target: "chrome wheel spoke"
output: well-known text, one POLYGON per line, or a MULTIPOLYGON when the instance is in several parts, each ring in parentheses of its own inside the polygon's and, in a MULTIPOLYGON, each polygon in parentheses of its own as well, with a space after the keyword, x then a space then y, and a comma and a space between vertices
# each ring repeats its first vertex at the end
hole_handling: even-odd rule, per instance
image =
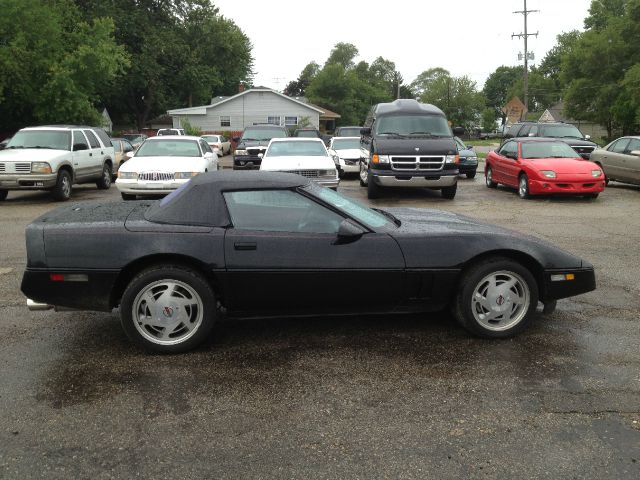
POLYGON ((498 271, 487 275, 479 281, 472 295, 471 304, 472 312, 476 320, 484 329, 495 331, 501 331, 509 329, 518 324, 526 316, 530 302, 529 288, 525 280, 519 275, 514 272, 506 271, 498 271))

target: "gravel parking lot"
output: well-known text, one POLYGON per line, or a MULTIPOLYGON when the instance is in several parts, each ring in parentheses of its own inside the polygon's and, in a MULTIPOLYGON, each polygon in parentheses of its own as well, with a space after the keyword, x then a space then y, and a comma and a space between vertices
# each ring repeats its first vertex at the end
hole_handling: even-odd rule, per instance
MULTIPOLYGON (((474 180, 461 179, 455 201, 442 200, 439 193, 422 190, 390 191, 383 199, 369 202, 377 206, 441 208, 540 236, 595 264, 599 289, 586 295, 560 301, 556 312, 535 322, 532 328, 517 338, 503 341, 477 340, 455 325, 447 312, 431 316, 393 316, 220 321, 208 345, 190 354, 152 357, 132 347, 121 330, 117 313, 29 312, 19 288, 25 262, 24 227, 37 216, 56 206, 45 192, 12 193, 0 206, 0 469, 0 478, 406 478, 640 478, 640 188, 612 183, 596 201, 573 198, 541 198, 524 201, 509 189, 487 190, 480 175, 474 180)), ((92 186, 74 188, 72 201, 118 201, 118 190, 99 191, 92 186)), ((368 203, 356 179, 342 181, 340 191, 368 203)))

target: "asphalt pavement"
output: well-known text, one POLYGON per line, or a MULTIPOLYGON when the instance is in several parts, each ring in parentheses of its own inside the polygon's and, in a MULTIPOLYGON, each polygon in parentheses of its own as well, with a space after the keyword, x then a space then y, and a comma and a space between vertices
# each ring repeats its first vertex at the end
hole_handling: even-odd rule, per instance
MULTIPOLYGON (((353 177, 342 182, 339 191, 375 206, 442 208, 542 237, 595 264, 599 289, 586 295, 560 301, 555 314, 538 318, 529 330, 513 340, 491 341, 473 338, 455 324, 449 314, 219 321, 209 342, 193 353, 170 356, 147 355, 130 344, 119 326, 118 313, 27 311, 19 286, 25 263, 24 228, 31 220, 58 205, 41 192, 10 193, 0 208, 0 478, 163 478, 280 479, 463 478, 638 479, 640 471, 640 188, 612 183, 596 201, 573 198, 540 198, 523 201, 510 189, 488 190, 479 175, 474 181, 461 178, 456 198, 451 202, 428 190, 396 190, 377 201, 367 201, 364 190, 353 177)), ((119 201, 118 190, 98 191, 93 185, 74 188, 72 201, 119 201)))

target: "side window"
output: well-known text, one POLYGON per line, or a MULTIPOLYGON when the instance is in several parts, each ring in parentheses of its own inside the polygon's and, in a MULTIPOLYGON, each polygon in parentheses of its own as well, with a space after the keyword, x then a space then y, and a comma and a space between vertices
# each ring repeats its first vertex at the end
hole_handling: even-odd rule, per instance
POLYGON ((73 133, 73 150, 85 150, 89 149, 89 146, 83 133, 79 130, 74 130, 73 133))
POLYGON ((609 151, 617 153, 623 153, 626 149, 627 145, 629 144, 630 140, 629 138, 622 138, 618 140, 609 148, 609 151))
POLYGON ((127 141, 122 141, 120 142, 123 148, 124 152, 125 154, 134 150, 132 144, 127 141))
POLYGON ((511 138, 517 136, 518 132, 518 131, 522 125, 523 124, 513 124, 509 129, 507 132, 506 137, 511 138))
POLYGON ((538 127, 537 125, 533 125, 530 130, 528 134, 530 136, 538 136, 538 127))
POLYGON ((208 143, 203 140, 200 140, 200 142, 201 148, 204 153, 212 153, 212 150, 208 143))
POLYGON ((518 150, 515 148, 515 142, 509 141, 511 142, 506 142, 500 149, 498 152, 501 156, 506 156, 507 153, 512 153, 518 150))
POLYGON ((91 148, 100 148, 100 144, 97 138, 93 132, 89 130, 84 130, 84 132, 88 139, 90 144, 91 148))
POLYGON ((261 191, 251 191, 225 192, 224 196, 234 228, 242 230, 307 233, 336 234, 343 218, 336 213, 294 191, 286 190, 265 190, 261 191))
POLYGON ((116 153, 121 153, 123 149, 123 142, 119 140, 112 140, 112 144, 116 153))
POLYGON ((638 139, 630 139, 630 140, 626 148, 624 153, 629 154, 631 154, 632 151, 636 151, 640 150, 640 140, 638 139))
POLYGON ((524 137, 528 135, 532 127, 531 125, 523 125, 522 129, 518 132, 518 136, 520 137, 524 137))

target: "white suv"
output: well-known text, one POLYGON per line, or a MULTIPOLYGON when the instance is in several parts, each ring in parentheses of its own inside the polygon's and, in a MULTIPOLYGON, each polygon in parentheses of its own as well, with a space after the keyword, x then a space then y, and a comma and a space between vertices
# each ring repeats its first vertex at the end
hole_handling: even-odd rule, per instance
POLYGON ((55 126, 28 127, 17 132, 4 150, 0 151, 0 200, 5 200, 9 190, 50 190, 55 200, 64 201, 70 198, 73 184, 95 182, 99 189, 108 189, 111 185, 114 157, 114 148, 106 132, 100 128, 84 126, 55 126))

